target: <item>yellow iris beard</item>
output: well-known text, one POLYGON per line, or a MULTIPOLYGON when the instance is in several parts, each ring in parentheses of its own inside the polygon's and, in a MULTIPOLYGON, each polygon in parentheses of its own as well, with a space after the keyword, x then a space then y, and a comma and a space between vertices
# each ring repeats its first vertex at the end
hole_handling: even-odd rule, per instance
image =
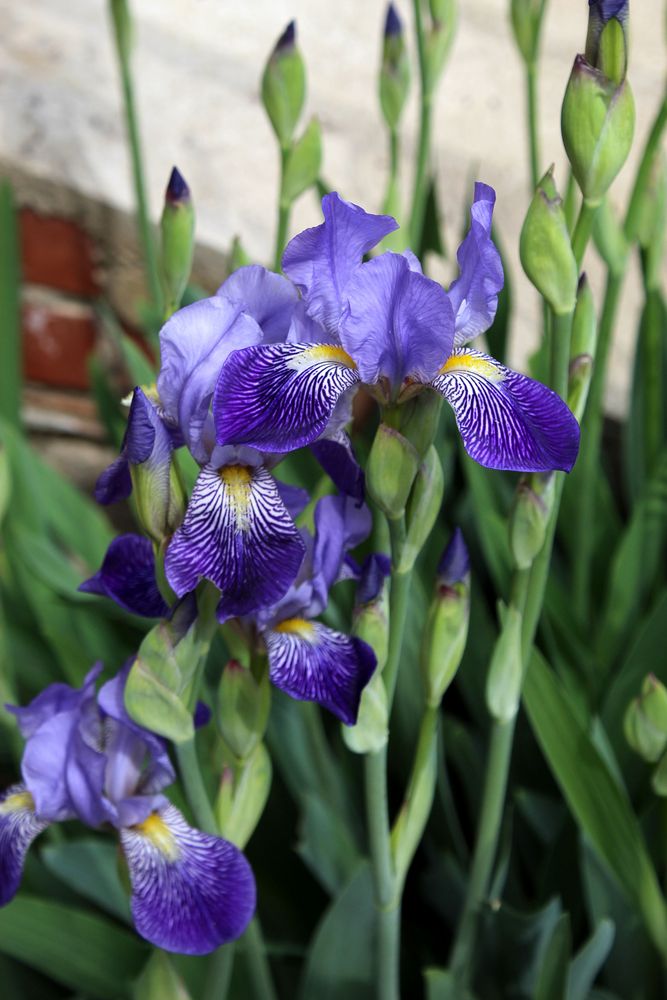
POLYGON ((503 380, 503 375, 500 369, 494 364, 484 358, 477 357, 473 355, 451 355, 440 370, 440 375, 459 370, 468 371, 478 374, 482 377, 498 383, 503 380))
POLYGON ((345 350, 341 347, 333 345, 317 345, 306 349, 288 362, 288 367, 295 369, 303 368, 321 362, 329 362, 338 363, 350 368, 356 368, 355 362, 345 350))
POLYGON ((35 806, 33 798, 30 792, 26 791, 22 791, 8 796, 0 805, 0 815, 5 815, 14 812, 18 812, 24 810, 34 812, 35 806))
POLYGON ((152 813, 145 820, 134 827, 137 832, 148 839, 154 847, 170 861, 178 860, 180 853, 178 845, 170 829, 158 813, 152 813))
POLYGON ((248 515, 251 497, 252 470, 246 466, 238 465, 231 465, 222 468, 219 473, 221 479, 226 489, 227 499, 232 509, 238 530, 246 530, 248 526, 248 515))
POLYGON ((282 633, 295 634, 304 640, 312 642, 315 638, 315 630, 311 622, 302 618, 293 618, 284 620, 275 626, 274 630, 282 633))

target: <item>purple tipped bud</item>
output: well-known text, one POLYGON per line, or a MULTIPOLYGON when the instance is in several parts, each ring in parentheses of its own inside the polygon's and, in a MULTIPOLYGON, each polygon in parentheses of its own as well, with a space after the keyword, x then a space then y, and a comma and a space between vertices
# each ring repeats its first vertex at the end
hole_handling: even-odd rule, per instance
POLYGON ((293 18, 288 24, 276 44, 274 50, 275 53, 283 53, 294 48, 296 43, 296 22, 293 18))
POLYGON ((463 581, 470 571, 470 564, 468 550, 461 529, 457 527, 454 532, 450 541, 445 549, 437 568, 438 582, 444 586, 451 587, 463 581))
POLYGON ((589 15, 585 54, 589 63, 602 71, 618 84, 623 80, 627 66, 627 40, 628 0, 589 0, 589 15))
POLYGON ((165 195, 165 200, 171 204, 180 204, 190 200, 190 189, 182 175, 175 165, 171 172, 165 195))
POLYGON ((403 27, 401 19, 393 3, 389 3, 387 8, 384 32, 385 38, 402 34, 403 27))
POLYGON ((589 16, 597 15, 605 23, 613 17, 623 22, 627 19, 629 4, 629 0, 589 0, 589 16))

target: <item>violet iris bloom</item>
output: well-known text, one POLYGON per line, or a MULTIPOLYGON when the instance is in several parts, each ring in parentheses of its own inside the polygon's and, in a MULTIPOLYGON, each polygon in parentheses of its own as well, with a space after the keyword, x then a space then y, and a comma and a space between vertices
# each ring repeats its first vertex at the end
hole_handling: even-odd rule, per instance
POLYGON ((326 608, 330 588, 340 580, 358 576, 358 569, 346 553, 367 537, 371 529, 371 517, 368 509, 343 496, 326 496, 318 501, 314 515, 315 533, 313 538, 304 530, 306 555, 298 576, 280 602, 256 615, 255 623, 266 644, 270 678, 274 684, 293 698, 317 702, 331 711, 344 723, 352 725, 356 722, 361 694, 376 668, 376 657, 371 647, 358 638, 348 636, 314 620, 326 608))
POLYGON ((167 616, 169 609, 160 592, 156 581, 153 545, 148 538, 134 534, 124 534, 114 539, 109 546, 100 570, 79 586, 78 591, 108 597, 121 607, 131 613, 150 618, 162 618, 167 616))
POLYGON ((12 708, 26 742, 22 763, 23 781, 0 795, 0 906, 10 902, 18 888, 26 853, 32 840, 51 823, 75 818, 92 827, 109 824, 118 830, 132 885, 131 908, 137 932, 159 948, 187 954, 205 954, 244 932, 255 908, 255 883, 249 864, 237 848, 221 838, 191 828, 162 792, 176 778, 163 739, 135 724, 126 713, 122 697, 130 664, 95 693, 101 665, 94 666, 78 691, 64 684, 52 684, 25 708, 12 708))
POLYGON ((281 453, 309 444, 325 431, 337 409, 363 382, 382 403, 400 402, 420 391, 436 391, 453 407, 465 448, 474 460, 489 467, 521 471, 570 470, 576 458, 579 438, 578 423, 558 395, 539 383, 509 369, 467 343, 491 326, 503 281, 501 261, 490 235, 495 193, 491 187, 476 183, 470 228, 457 254, 460 274, 447 292, 423 274, 413 253, 385 253, 363 264, 362 257, 397 225, 390 217, 370 215, 332 193, 323 199, 324 223, 295 237, 284 251, 283 269, 300 290, 309 317, 324 329, 320 342, 262 344, 233 352, 225 363, 216 387, 213 404, 217 440, 281 453))

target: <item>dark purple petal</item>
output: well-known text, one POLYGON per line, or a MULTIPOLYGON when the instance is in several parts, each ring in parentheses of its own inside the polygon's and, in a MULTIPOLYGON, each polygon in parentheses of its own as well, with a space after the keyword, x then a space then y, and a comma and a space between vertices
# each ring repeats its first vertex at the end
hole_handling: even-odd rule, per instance
POLYGON ((348 281, 367 253, 388 234, 399 227, 392 217, 368 214, 358 206, 345 201, 336 192, 323 196, 322 207, 325 221, 321 225, 304 231, 292 239, 285 250, 282 260, 283 271, 295 283, 302 293, 310 316, 317 320, 334 338, 337 331, 341 305, 341 295, 348 281))
POLYGON ((131 534, 116 537, 109 546, 100 570, 92 577, 82 583, 78 589, 84 592, 108 597, 120 606, 131 613, 151 618, 162 618, 168 614, 169 609, 158 588, 155 577, 155 564, 152 542, 143 536, 131 534))
POLYGON ((132 491, 132 482, 127 458, 122 454, 101 473, 97 480, 94 493, 96 501, 103 505, 109 505, 128 498, 132 491))
POLYGON ((165 195, 165 200, 171 204, 175 205, 188 203, 191 197, 191 192, 184 178, 176 166, 174 166, 170 175, 165 195))
POLYGON ((310 501, 309 495, 306 489, 289 484, 276 480, 276 486, 281 499, 292 519, 296 519, 305 509, 310 501))
POLYGON ((33 841, 49 824, 36 818, 33 799, 23 784, 16 784, 0 794, 0 907, 10 902, 18 890, 22 874, 26 853, 33 841))
POLYGON ((402 23, 399 15, 393 3, 390 2, 387 7, 384 30, 385 37, 400 35, 402 31, 402 23))
POLYGON ((140 464, 146 462, 151 456, 157 446, 162 454, 166 448, 168 456, 171 446, 170 438, 160 419, 154 406, 149 400, 140 387, 136 387, 132 395, 132 400, 129 413, 123 449, 128 460, 132 464, 140 464), (161 427, 161 441, 155 441, 161 427))
POLYGON ((498 295, 504 284, 504 279, 501 258, 491 238, 492 215, 496 196, 493 188, 478 182, 475 186, 470 228, 457 253, 460 275, 452 284, 448 293, 455 317, 455 346, 460 346, 488 329, 493 321, 497 309, 498 295))
POLYGON ((255 320, 262 330, 264 344, 285 341, 291 324, 295 308, 299 300, 297 291, 293 284, 283 276, 270 271, 259 265, 249 265, 237 269, 223 284, 215 295, 227 298, 255 320))
POLYGON ((356 362, 361 380, 372 385, 385 376, 396 390, 407 376, 421 382, 429 381, 440 368, 452 349, 454 330, 452 310, 447 295, 439 284, 410 269, 408 261, 401 255, 388 252, 359 267, 345 288, 344 305, 340 326, 340 336, 344 349, 356 362))
POLYGON ((183 522, 173 537, 166 554, 165 569, 170 586, 180 595, 193 589, 201 577, 211 580, 222 592, 218 613, 220 619, 248 614, 260 607, 273 604, 284 594, 297 575, 304 553, 303 542, 279 495, 275 482, 266 469, 232 465, 218 470, 206 465, 199 475, 183 522))
POLYGON ((214 415, 218 444, 246 444, 265 451, 286 452, 311 443, 324 431, 338 399, 359 380, 359 375, 351 358, 339 347, 328 345, 281 344, 249 348, 233 354, 224 365, 215 390, 214 415))
POLYGON ((318 622, 294 618, 283 621, 265 634, 269 664, 270 678, 275 685, 292 697, 301 700, 314 701, 333 712, 340 720, 349 725, 355 725, 362 691, 375 670, 376 658, 372 648, 361 640, 332 630, 318 622))
POLYGON ((194 717, 194 725, 196 729, 203 728, 210 723, 212 716, 212 712, 209 706, 200 700, 198 700, 195 708, 194 717))
POLYGON ((431 384, 452 405, 466 451, 474 460, 487 467, 517 471, 549 471, 557 469, 569 471, 576 460, 579 443, 579 425, 569 409, 556 393, 538 382, 507 368, 489 356, 470 348, 456 349, 431 384))
POLYGON ((341 495, 328 495, 318 500, 314 514, 315 536, 312 560, 312 572, 314 578, 321 577, 328 590, 340 577, 345 555, 348 550, 354 548, 367 538, 372 529, 372 516, 366 504, 358 505, 352 498, 341 495))
POLYGON ((437 568, 437 577, 440 584, 451 587, 464 580, 470 571, 470 563, 468 551, 461 529, 457 527, 444 551, 437 568))
POLYGON ((389 556, 383 553, 371 553, 365 560, 361 570, 361 576, 356 595, 356 604, 361 605, 366 604, 375 600, 381 592, 385 580, 391 573, 391 560, 389 556))
POLYGON ((316 441, 310 446, 313 453, 324 471, 331 479, 338 490, 358 501, 363 501, 365 493, 365 484, 364 473, 357 461, 348 434, 344 431, 340 431, 335 438, 323 437, 316 441))
POLYGON ((127 860, 132 888, 131 907, 136 928, 141 935, 157 947, 173 952, 196 955, 207 954, 223 944, 239 937, 245 930, 254 912, 256 899, 255 880, 246 858, 234 845, 220 838, 189 827, 177 809, 169 804, 139 824, 121 831, 121 844, 127 860))
POLYGON ((255 320, 241 310, 239 305, 224 296, 216 296, 192 304, 176 312, 161 330, 160 337, 162 363, 157 383, 160 398, 168 423, 180 428, 187 445, 196 459, 201 462, 206 462, 214 444, 213 428, 209 412, 213 391, 222 365, 230 352, 262 341, 262 332, 255 320))

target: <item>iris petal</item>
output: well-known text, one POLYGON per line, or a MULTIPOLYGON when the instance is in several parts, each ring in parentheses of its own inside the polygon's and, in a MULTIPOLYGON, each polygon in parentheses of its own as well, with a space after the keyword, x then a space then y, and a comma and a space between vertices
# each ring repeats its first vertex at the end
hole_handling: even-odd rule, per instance
POLYGON ((241 851, 223 839, 191 828, 177 809, 169 804, 139 824, 121 831, 121 843, 127 860, 132 887, 131 908, 137 931, 151 943, 168 951, 196 955, 207 954, 223 944, 239 937, 245 930, 254 912, 256 899, 255 883, 251 868, 241 851))
POLYGON ((557 469, 569 471, 576 460, 579 443, 579 427, 575 418, 558 395, 540 383, 507 368, 489 356, 470 348, 456 349, 431 384, 453 407, 464 445, 469 455, 480 464, 491 468, 518 471, 549 471, 557 469))
POLYGON ((319 622, 294 618, 281 622, 265 634, 271 680, 275 685, 293 698, 317 702, 331 711, 344 723, 352 726, 356 721, 361 693, 375 670, 376 660, 373 650, 362 640, 331 630, 319 622))
POLYGON ((218 611, 220 620, 250 613, 260 607, 275 603, 285 592, 296 576, 304 554, 303 542, 280 497, 275 481, 263 467, 252 468, 241 465, 230 465, 218 470, 209 465, 200 471, 183 523, 176 532, 167 550, 165 565, 167 579, 179 597, 195 588, 200 576, 210 580, 223 592, 218 611))
POLYGON ((125 534, 117 537, 111 542, 99 571, 79 586, 80 591, 108 597, 129 612, 146 617, 165 617, 169 609, 158 588, 155 577, 155 564, 153 547, 149 539, 135 534, 125 534))
POLYGON ((36 818, 33 800, 25 785, 17 784, 6 790, 0 797, 0 906, 6 905, 15 895, 19 886, 27 851, 31 843, 49 824, 36 818))
POLYGON ((324 431, 338 399, 359 381, 359 374, 352 359, 340 348, 332 345, 281 344, 253 347, 234 353, 223 367, 214 395, 214 414, 218 444, 246 444, 265 451, 282 453, 310 444, 324 431))

